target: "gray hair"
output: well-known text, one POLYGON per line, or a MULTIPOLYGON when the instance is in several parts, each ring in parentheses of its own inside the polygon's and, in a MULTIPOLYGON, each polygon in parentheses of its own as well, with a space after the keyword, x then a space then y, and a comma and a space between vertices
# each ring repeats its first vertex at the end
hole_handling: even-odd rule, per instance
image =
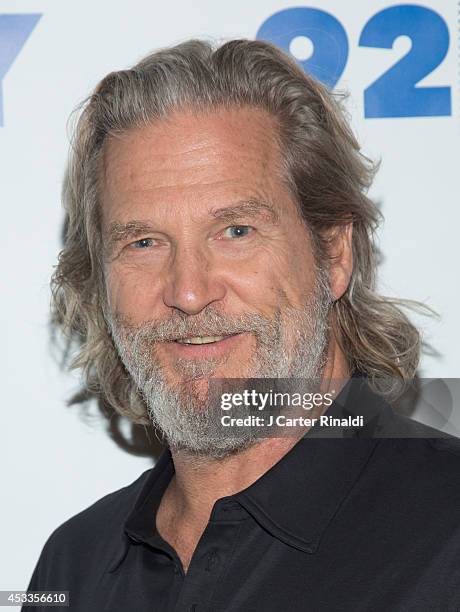
POLYGON ((376 205, 366 196, 376 168, 363 154, 346 121, 342 98, 302 71, 294 61, 273 45, 262 41, 232 40, 217 48, 207 42, 193 40, 150 54, 130 69, 109 73, 83 105, 75 130, 63 190, 63 202, 68 217, 65 243, 52 279, 52 304, 53 322, 79 349, 70 367, 82 369, 87 389, 108 401, 118 413, 140 423, 149 423, 146 409, 114 346, 104 314, 107 306, 104 281, 99 198, 99 184, 104 143, 109 136, 165 118, 173 112, 188 109, 200 112, 225 107, 253 107, 263 109, 274 117, 283 158, 285 178, 313 240, 317 262, 328 262, 328 230, 353 222, 352 246, 354 267, 348 290, 331 306, 331 325, 348 361, 350 370, 364 373, 374 387, 389 396, 395 392, 395 383, 414 377, 419 360, 421 345, 419 333, 402 311, 401 306, 408 303, 383 297, 375 292, 376 257, 373 239, 380 215, 376 205), (394 384, 379 385, 380 379, 393 380, 394 384))

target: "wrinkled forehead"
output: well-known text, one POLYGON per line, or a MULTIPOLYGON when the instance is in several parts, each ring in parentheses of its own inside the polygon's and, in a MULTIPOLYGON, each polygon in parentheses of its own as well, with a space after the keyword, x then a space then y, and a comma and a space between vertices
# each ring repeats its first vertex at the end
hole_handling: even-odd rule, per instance
POLYGON ((238 109, 221 109, 206 113, 182 112, 144 126, 129 130, 119 135, 109 137, 104 145, 102 169, 102 196, 104 216, 112 217, 128 202, 166 202, 182 197, 189 199, 192 195, 195 202, 211 200, 222 193, 237 198, 257 197, 261 199, 279 199, 279 191, 285 188, 281 178, 282 164, 276 120, 268 113, 258 109, 245 107, 238 109))

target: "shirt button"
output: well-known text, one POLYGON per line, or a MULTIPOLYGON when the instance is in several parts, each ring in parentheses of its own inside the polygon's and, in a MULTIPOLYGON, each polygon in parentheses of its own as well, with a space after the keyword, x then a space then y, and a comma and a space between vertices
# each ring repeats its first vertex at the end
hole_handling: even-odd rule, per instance
POLYGON ((219 555, 217 551, 213 550, 207 556, 206 564, 205 566, 205 570, 209 572, 213 570, 219 563, 220 559, 219 555))

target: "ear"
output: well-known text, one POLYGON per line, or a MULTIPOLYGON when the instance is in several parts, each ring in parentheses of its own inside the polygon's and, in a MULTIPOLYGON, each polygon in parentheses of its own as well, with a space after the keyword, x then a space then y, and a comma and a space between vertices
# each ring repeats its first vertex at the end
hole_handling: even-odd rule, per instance
POLYGON ((331 231, 328 238, 329 246, 329 277, 330 289, 333 297, 337 300, 344 294, 348 287, 351 278, 353 267, 352 236, 353 226, 352 221, 346 224, 334 227, 331 231))

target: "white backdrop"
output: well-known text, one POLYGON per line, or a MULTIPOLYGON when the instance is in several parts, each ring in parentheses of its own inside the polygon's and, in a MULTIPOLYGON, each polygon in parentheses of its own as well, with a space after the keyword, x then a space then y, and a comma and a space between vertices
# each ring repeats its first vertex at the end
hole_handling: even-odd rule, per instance
MULTIPOLYGON (((49 278, 59 250, 63 216, 60 207, 60 191, 68 144, 66 122, 72 110, 108 71, 129 66, 151 50, 192 37, 223 39, 238 37, 255 38, 262 25, 276 12, 302 6, 297 1, 265 0, 218 2, 211 0, 157 2, 150 0, 24 0, 18 1, 0 0, 0 69, 3 115, 0 131, 0 195, 3 223, 1 254, 3 297, 0 305, 1 329, 4 336, 1 369, 3 377, 1 467, 2 479, 0 589, 25 589, 44 542, 55 527, 105 494, 131 482, 153 462, 122 451, 108 436, 103 418, 84 419, 78 409, 65 407, 66 400, 78 387, 78 377, 63 373, 52 357, 48 334, 49 278)), ((357 135, 368 155, 383 162, 372 192, 387 219, 379 234, 384 259, 379 272, 382 293, 424 301, 439 311, 439 321, 413 317, 440 354, 423 358, 421 375, 432 377, 459 377, 460 326, 457 312, 459 296, 459 92, 458 8, 456 0, 425 0, 423 6, 434 12, 412 19, 393 11, 377 18, 374 26, 384 34, 393 28, 394 43, 387 50, 369 25, 367 32, 373 47, 358 44, 367 23, 375 15, 398 4, 382 0, 308 0, 308 6, 327 12, 340 23, 348 41, 348 54, 342 41, 337 50, 347 60, 336 88, 350 91, 349 107, 357 135), (412 54, 400 77, 386 76, 380 84, 380 104, 364 103, 364 91, 408 53, 412 54), (432 103, 416 94, 415 102, 403 102, 412 80, 418 87, 445 88, 434 92, 432 103), (402 100, 399 111, 388 106, 402 100), (441 46, 449 43, 444 59, 441 46), (374 113, 399 115, 372 117, 374 113)), ((302 37, 301 22, 291 49, 302 60, 320 43, 313 32, 310 41, 302 37)), ((285 12, 272 23, 281 30, 295 14, 285 12)), ((320 66, 332 63, 324 55, 317 60, 320 66)), ((319 13, 311 13, 300 18, 313 19, 319 13)), ((318 17, 327 29, 324 15, 318 17)))

